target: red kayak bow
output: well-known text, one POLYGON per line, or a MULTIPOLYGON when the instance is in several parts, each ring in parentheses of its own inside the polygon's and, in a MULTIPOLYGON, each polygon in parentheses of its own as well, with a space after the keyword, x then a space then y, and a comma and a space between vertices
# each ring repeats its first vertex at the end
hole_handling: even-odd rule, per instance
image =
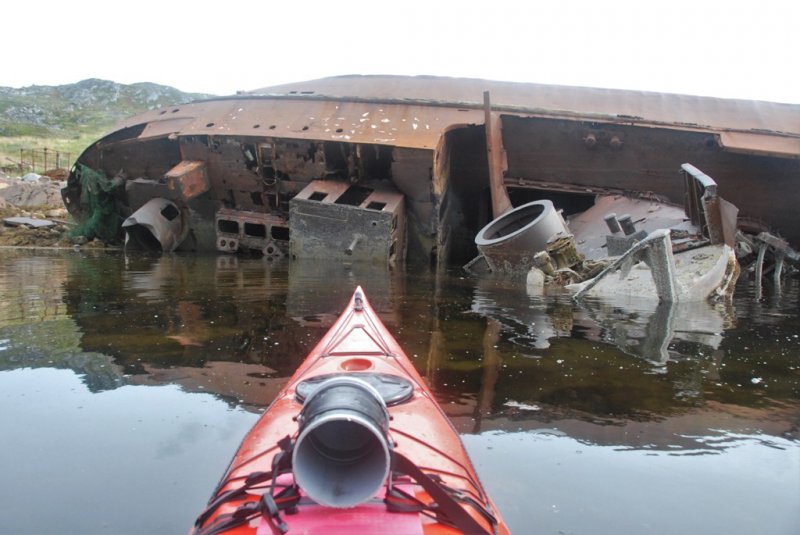
POLYGON ((455 429, 406 355, 377 316, 359 286, 341 316, 303 362, 245 438, 207 506, 190 532, 197 535, 297 533, 352 534, 394 533, 413 534, 508 534, 508 529, 483 488, 455 429))

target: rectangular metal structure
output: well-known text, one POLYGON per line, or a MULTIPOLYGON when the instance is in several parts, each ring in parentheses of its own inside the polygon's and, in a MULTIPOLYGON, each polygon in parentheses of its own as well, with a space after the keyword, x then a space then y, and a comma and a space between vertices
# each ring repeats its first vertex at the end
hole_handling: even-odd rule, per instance
POLYGON ((232 253, 242 250, 259 251, 267 258, 279 258, 285 256, 288 246, 289 233, 285 220, 275 215, 229 209, 220 209, 216 215, 215 225, 217 239, 216 243, 218 251, 232 253))
POLYGON ((329 258, 377 261, 395 264, 404 260, 406 245, 405 197, 386 184, 355 185, 346 182, 317 180, 312 182, 290 201, 290 252, 294 258, 329 258))
POLYGON ((187 201, 209 190, 210 184, 206 171, 205 161, 197 161, 183 160, 171 169, 165 175, 165 180, 168 188, 175 193, 183 200, 187 201))

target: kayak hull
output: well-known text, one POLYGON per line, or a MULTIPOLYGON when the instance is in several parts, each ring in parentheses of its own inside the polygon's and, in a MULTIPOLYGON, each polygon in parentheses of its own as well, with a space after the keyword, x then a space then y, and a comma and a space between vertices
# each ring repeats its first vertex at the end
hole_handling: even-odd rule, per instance
MULTIPOLYGON (((420 479, 431 478, 451 495, 458 497, 458 505, 473 521, 474 530, 502 534, 508 531, 497 510, 483 488, 458 434, 409 359, 370 306, 361 288, 357 288, 341 316, 309 354, 245 438, 209 502, 210 506, 201 516, 192 532, 201 534, 254 503, 268 491, 272 482, 246 489, 249 476, 274 470, 284 461, 286 445, 296 442, 305 391, 313 391, 315 383, 330 377, 379 378, 396 378, 401 384, 397 399, 390 399, 387 409, 389 417, 388 438, 392 454, 420 468, 420 479)), ((454 522, 443 513, 419 508, 419 504, 437 506, 428 487, 411 477, 397 477, 391 480, 392 488, 399 489, 400 500, 388 500, 388 485, 378 491, 372 499, 349 508, 333 508, 314 503, 299 486, 296 505, 272 517, 262 513, 222 533, 262 534, 280 533, 279 526, 288 529, 288 533, 373 533, 440 534, 470 531, 469 524, 454 522), (403 496, 410 496, 415 505, 405 506, 403 496), (392 502, 400 506, 387 507, 392 502)), ((294 484, 293 475, 284 473, 276 478, 277 486, 288 488, 294 484)), ((439 496, 439 502, 448 501, 447 497, 439 496)))

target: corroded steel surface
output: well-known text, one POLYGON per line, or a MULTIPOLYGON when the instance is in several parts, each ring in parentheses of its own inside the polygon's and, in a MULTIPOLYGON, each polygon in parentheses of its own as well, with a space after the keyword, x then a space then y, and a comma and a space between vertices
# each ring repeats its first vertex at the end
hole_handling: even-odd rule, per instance
POLYGON ((690 127, 696 126, 729 130, 756 130, 800 135, 800 105, 636 91, 524 83, 503 82, 475 79, 423 76, 411 77, 389 76, 340 76, 263 88, 247 93, 256 94, 366 98, 426 102, 481 105, 483 91, 490 90, 494 109, 515 109, 590 116, 616 118, 630 122, 649 122, 690 127))
POLYGON ((178 193, 183 200, 188 200, 197 196, 209 190, 210 186, 209 180, 205 168, 205 162, 201 161, 190 161, 184 160, 170 170, 165 175, 165 181, 169 189, 178 193))
MULTIPOLYGON (((760 229, 778 232, 792 244, 800 243, 800 228, 796 224, 800 170, 800 106, 760 102, 623 91, 435 77, 346 76, 289 84, 151 111, 126 120, 118 129, 89 147, 79 159, 79 164, 124 184, 112 193, 118 209, 125 217, 154 196, 184 202, 190 210, 192 229, 185 250, 216 250, 213 220, 220 209, 269 214, 286 219, 291 199, 313 180, 329 180, 352 184, 384 180, 405 197, 409 235, 409 258, 460 263, 472 257, 475 236, 505 205, 488 203, 506 190, 516 205, 551 197, 568 216, 588 208, 582 200, 592 195, 622 194, 683 203, 684 193, 678 168, 687 161, 719 180, 721 195, 740 208, 743 217, 758 224, 760 229), (208 185, 201 176, 168 177, 172 169, 184 161, 204 161, 208 185), (183 192, 182 196, 166 187, 170 181, 183 192), (491 94, 489 105, 482 95, 491 94)), ((65 202, 78 221, 86 217, 80 174, 73 173, 64 192, 65 202)), ((359 249, 352 236, 343 250, 359 249)))
POLYGON ((516 83, 461 78, 382 76, 341 76, 264 88, 238 95, 188 104, 165 110, 156 110, 133 118, 120 126, 167 120, 169 125, 150 125, 143 135, 169 131, 183 135, 268 135, 308 139, 324 139, 434 149, 442 132, 452 125, 483 123, 483 91, 491 91, 493 110, 511 114, 573 118, 627 124, 658 125, 683 130, 722 132, 741 150, 751 147, 755 150, 800 156, 800 142, 787 142, 786 138, 800 138, 800 105, 633 91, 516 83), (758 135, 732 137, 730 131, 758 135))
POLYGON ((416 105, 383 105, 372 102, 352 102, 325 100, 270 98, 247 98, 243 97, 196 102, 178 106, 172 116, 162 115, 160 111, 152 111, 136 116, 119 126, 123 128, 143 123, 149 124, 140 137, 144 138, 152 133, 158 136, 173 134, 184 136, 197 135, 274 137, 388 145, 402 147, 434 149, 445 129, 454 124, 481 124, 484 116, 481 110, 460 111, 455 108, 423 107, 416 105), (168 123, 160 124, 165 119, 168 123))
POLYGON ((290 250, 293 258, 345 259, 375 261, 394 266, 404 258, 406 246, 405 202, 402 194, 384 185, 377 188, 350 185, 346 183, 318 180, 312 182, 291 200, 289 223, 291 239, 290 250))
POLYGON ((180 210, 174 203, 166 199, 157 197, 151 199, 123 222, 122 226, 126 233, 126 246, 147 248, 150 236, 156 239, 160 245, 161 250, 165 252, 172 252, 178 247, 189 229, 185 224, 185 219, 180 210))

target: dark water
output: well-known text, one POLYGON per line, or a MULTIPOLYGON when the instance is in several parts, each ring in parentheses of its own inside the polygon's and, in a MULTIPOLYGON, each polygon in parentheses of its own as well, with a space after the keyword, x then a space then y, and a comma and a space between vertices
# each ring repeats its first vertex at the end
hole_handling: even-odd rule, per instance
POLYGON ((358 283, 428 381, 460 432, 482 479, 514 533, 653 533, 800 534, 800 294, 795 280, 786 284, 779 295, 769 287, 757 301, 747 283, 740 284, 733 305, 665 307, 633 302, 575 304, 565 297, 528 297, 520 284, 498 280, 477 280, 457 272, 438 276, 423 270, 395 272, 369 266, 295 262, 283 265, 225 257, 126 258, 117 254, 1 250, 0 261, 0 534, 186 533, 245 432, 337 314, 358 283))

